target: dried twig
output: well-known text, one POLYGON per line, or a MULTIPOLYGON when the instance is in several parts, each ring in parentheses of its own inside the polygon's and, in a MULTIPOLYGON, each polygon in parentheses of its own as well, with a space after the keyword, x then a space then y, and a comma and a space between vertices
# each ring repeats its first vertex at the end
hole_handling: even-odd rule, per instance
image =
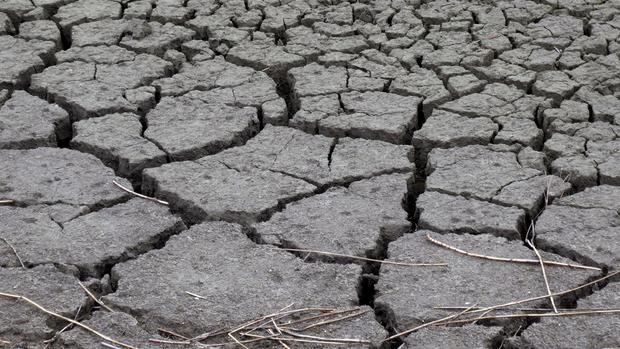
POLYGON ((79 284, 82 288, 96 303, 110 312, 114 312, 114 310, 109 307, 103 303, 103 302, 96 298, 96 297, 86 286, 81 283, 83 282, 78 281, 79 284))
POLYGON ((478 305, 474 305, 456 314, 451 315, 443 318, 432 321, 418 326, 401 332, 391 336, 383 340, 382 342, 386 342, 400 337, 404 336, 421 329, 435 324, 450 320, 455 319, 468 312, 472 309, 478 305))
MULTIPOLYGON (((2 199, 4 200, 0 200, 0 205, 4 205, 13 204, 14 202, 14 200, 8 200, 8 199, 6 200, 2 199)), ((1 341, 0 343, 2 343, 1 341)))
POLYGON ((101 342, 100 344, 106 347, 113 349, 120 349, 120 348, 111 344, 105 342, 101 342))
POLYGON ((3 237, 0 237, 0 240, 4 241, 7 246, 9 246, 18 260, 22 268, 26 269, 26 268, 21 258, 12 244, 7 240, 3 237))
POLYGON ((321 321, 316 323, 314 323, 302 328, 301 331, 303 331, 308 330, 308 329, 333 323, 342 321, 351 318, 359 316, 364 314, 369 310, 362 310, 362 311, 335 319, 321 321))
POLYGON ((8 293, 0 292, 0 297, 3 297, 18 300, 22 300, 28 303, 37 308, 41 311, 47 314, 71 323, 82 328, 95 335, 103 339, 108 342, 130 349, 137 349, 137 348, 128 344, 115 340, 112 338, 95 330, 88 326, 83 324, 78 321, 71 319, 57 313, 51 311, 30 299, 26 297, 14 294, 8 293))
POLYGON ((543 259, 537 248, 535 246, 533 242, 535 236, 535 232, 533 224, 529 228, 525 241, 532 249, 536 255, 538 259, 540 264, 544 282, 547 290, 552 307, 555 313, 558 313, 558 310, 555 304, 554 297, 552 296, 552 292, 549 283, 544 264, 543 259), (531 231, 532 233, 531 238, 529 235, 531 231))
POLYGON ((521 318, 544 317, 561 317, 580 316, 599 315, 616 314, 620 314, 620 309, 604 309, 602 310, 580 311, 575 311, 556 313, 537 313, 507 314, 491 316, 486 316, 481 318, 471 319, 453 320, 442 322, 441 325, 459 324, 482 320, 506 319, 515 318, 521 318))
POLYGON ((1 337, 0 339, 0 345, 9 344, 11 344, 11 342, 6 340, 3 340, 1 337))
MULTIPOLYGON (((551 296, 547 294, 546 295, 528 298, 488 307, 478 309, 469 311, 472 313, 476 313, 485 312, 489 310, 494 310, 516 305, 535 301, 547 298, 551 296)), ((563 291, 554 293, 550 295, 555 297, 575 292, 584 288, 598 283, 620 274, 620 270, 612 273, 587 283, 586 284, 563 291)))
MULTIPOLYGON (((429 241, 439 246, 467 256, 490 260, 504 262, 518 263, 531 264, 538 264, 541 262, 539 260, 527 259, 507 258, 491 256, 468 252, 435 239, 428 234, 427 233, 426 237, 429 241)), ((592 270, 601 271, 601 268, 581 265, 561 262, 550 261, 544 260, 544 264, 554 266, 567 267, 571 268, 592 270)))
MULTIPOLYGON (((310 335, 306 335, 283 329, 284 330, 281 331, 294 337, 319 341, 346 343, 368 344, 371 341, 352 338, 331 338, 315 336, 310 335)), ((281 340, 289 340, 291 339, 284 338, 281 340)))
POLYGON ((172 331, 161 328, 158 328, 158 331, 165 334, 170 335, 186 340, 186 341, 191 339, 189 338, 172 331))
POLYGON ((350 255, 328 252, 315 250, 297 249, 287 248, 283 248, 279 250, 295 252, 307 253, 311 253, 332 256, 345 258, 357 260, 360 260, 385 264, 416 267, 423 266, 447 266, 447 263, 413 263, 401 262, 385 260, 381 260, 369 258, 350 255))
MULTIPOLYGON (((73 323, 68 323, 68 324, 54 334, 54 336, 49 339, 42 341, 47 344, 46 346, 55 341, 56 341, 59 336, 64 332, 70 328, 73 327, 73 323)), ((74 320, 78 321, 77 320, 78 317, 82 307, 80 305, 75 315, 74 320)))
POLYGON ((166 201, 160 200, 156 198, 146 196, 142 194, 140 194, 122 185, 115 180, 111 182, 121 189, 135 196, 148 200, 156 202, 163 205, 168 205, 170 204, 166 201))
POLYGON ((197 294, 187 291, 183 291, 187 294, 191 296, 196 298, 201 299, 207 300, 207 298, 203 296, 201 296, 197 294))

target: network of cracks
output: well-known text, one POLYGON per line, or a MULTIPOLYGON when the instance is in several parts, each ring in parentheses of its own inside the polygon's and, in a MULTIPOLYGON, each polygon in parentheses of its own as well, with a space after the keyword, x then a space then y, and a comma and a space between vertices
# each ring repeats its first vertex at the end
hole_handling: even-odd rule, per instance
POLYGON ((272 348, 479 348, 531 349, 554 348, 608 348, 620 346, 620 280, 617 276, 620 251, 620 2, 599 0, 358 0, 0 0, 0 348, 272 348))

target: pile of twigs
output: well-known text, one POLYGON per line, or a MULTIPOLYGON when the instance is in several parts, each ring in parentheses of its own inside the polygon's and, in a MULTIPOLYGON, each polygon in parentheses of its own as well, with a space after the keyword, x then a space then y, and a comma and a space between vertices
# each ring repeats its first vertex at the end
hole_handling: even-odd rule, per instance
POLYGON ((328 325, 348 320, 362 315, 370 310, 357 307, 345 309, 327 308, 310 308, 290 309, 293 303, 277 312, 251 320, 233 328, 221 329, 189 338, 168 330, 160 329, 161 333, 176 340, 150 339, 153 343, 188 345, 193 344, 199 347, 217 347, 227 345, 237 345, 247 349, 246 344, 262 342, 274 342, 285 348, 289 348, 290 343, 308 343, 329 345, 371 344, 369 340, 354 338, 341 338, 317 336, 312 334, 328 325), (222 338, 226 338, 225 342, 222 338))

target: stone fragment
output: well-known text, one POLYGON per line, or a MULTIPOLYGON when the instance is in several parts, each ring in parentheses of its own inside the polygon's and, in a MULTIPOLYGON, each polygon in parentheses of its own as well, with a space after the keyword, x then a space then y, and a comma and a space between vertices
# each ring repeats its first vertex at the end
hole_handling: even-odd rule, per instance
POLYGON ((460 75, 454 76, 449 78, 447 82, 447 87, 454 97, 459 97, 463 96, 467 94, 480 92, 486 84, 486 80, 481 80, 476 77, 472 74, 467 74, 465 75, 460 75))
POLYGON ((69 115, 61 108, 55 104, 49 104, 45 101, 31 95, 24 91, 14 91, 10 98, 0 108, 0 148, 9 149, 18 149, 35 148, 43 146, 56 147, 58 142, 64 142, 70 137, 71 133, 69 115))
POLYGON ((126 36, 120 41, 119 46, 141 53, 146 53, 161 56, 169 49, 176 49, 180 47, 183 42, 191 40, 196 34, 193 30, 171 23, 162 24, 157 22, 150 22, 147 24, 148 28, 147 35, 144 36, 140 35, 126 36))
MULTIPOLYGON (((352 265, 340 265, 316 263, 308 264, 289 254, 264 246, 256 245, 243 234, 241 226, 222 222, 214 222, 194 226, 186 232, 171 238, 161 251, 147 253, 136 260, 114 266, 111 279, 119 285, 116 292, 104 297, 104 302, 119 309, 125 309, 135 315, 140 322, 146 319, 146 331, 153 331, 162 326, 178 333, 194 336, 224 327, 231 328, 263 315, 275 312, 284 305, 295 301, 296 307, 349 307, 357 303, 356 289, 360 268, 352 265), (196 300, 186 295, 184 291, 202 295, 208 307, 196 307, 196 300), (132 276, 137 273, 143 276, 139 279, 132 276), (161 299, 172 300, 162 305, 161 299), (181 272, 187 277, 177 278, 181 272), (173 309, 183 309, 182 313, 173 309)), ((386 332, 370 315, 353 327, 348 334, 377 344, 386 336, 386 332)), ((335 332, 347 331, 347 321, 341 321, 343 329, 335 332)))
POLYGON ((543 211, 536 224, 537 242, 541 248, 545 248, 562 253, 582 263, 613 268, 617 268, 620 260, 620 246, 614 238, 620 231, 620 218, 617 212, 617 204, 609 201, 619 195, 616 187, 605 186, 580 192, 573 197, 568 197, 558 201, 543 211), (606 195, 602 195, 601 190, 606 190, 606 195))
POLYGON ((118 64, 100 64, 78 61, 65 63, 50 67, 32 77, 31 89, 38 94, 47 96, 48 100, 53 101, 70 111, 72 119, 77 120, 119 112, 137 112, 138 106, 129 102, 125 96, 125 91, 145 85, 160 77, 168 74, 172 68, 172 63, 151 55, 141 54, 136 56, 132 60, 118 64))
POLYGON ((435 110, 426 121, 423 125, 421 129, 414 131, 413 138, 413 144, 417 154, 417 165, 419 169, 425 169, 428 153, 435 148, 447 148, 478 144, 487 144, 491 142, 494 136, 499 130, 499 126, 495 123, 487 118, 473 118, 467 117, 441 110, 435 110))
POLYGON ((128 62, 134 60, 137 54, 124 48, 112 45, 113 46, 96 46, 72 47, 66 50, 57 52, 55 55, 58 64, 68 62, 78 61, 101 64, 116 64, 124 62, 128 62))
POLYGON ((450 92, 445 88, 443 83, 432 70, 418 68, 414 68, 411 74, 398 77, 394 80, 390 86, 390 92, 403 95, 410 95, 423 97, 423 110, 426 115, 430 115, 433 108, 450 99, 450 92))
POLYGON ((494 143, 511 145, 516 143, 538 149, 542 147, 544 135, 542 130, 537 127, 536 123, 532 120, 518 118, 514 118, 506 116, 502 116, 495 119, 495 120, 501 127, 494 139, 494 143))
POLYGON ((286 72, 291 68, 303 65, 306 62, 304 58, 296 54, 288 53, 281 47, 263 43, 247 42, 232 48, 227 54, 226 59, 232 63, 251 67, 259 71, 264 71, 272 77, 285 81, 286 77, 286 72))
POLYGON ((522 118, 534 120, 539 107, 547 105, 547 101, 543 97, 528 95, 515 87, 497 83, 487 84, 482 92, 467 95, 455 100, 442 104, 439 108, 455 113, 472 117, 481 117, 496 118, 500 116, 509 116, 515 118, 522 118))
MULTIPOLYGON (((620 345, 620 338, 615 330, 620 324, 617 317, 593 316, 585 320, 577 317, 555 318, 543 319, 539 322, 533 324, 524 331, 521 336, 525 343, 535 347, 555 349, 574 347, 592 347, 610 348, 620 345)), ((575 311, 591 309, 606 309, 620 307, 620 283, 611 283, 601 290, 583 299, 578 300, 578 305, 575 311)))
POLYGON ((521 233, 525 231, 525 211, 512 207, 506 207, 474 199, 467 199, 462 197, 427 191, 418 197, 416 204, 418 219, 418 228, 443 233, 455 233, 488 234, 505 237, 512 240, 517 240, 521 238, 521 233))
POLYGON ((100 160, 91 155, 72 150, 52 148, 40 148, 31 150, 0 150, 0 171, 4 174, 0 184, 1 197, 13 200, 20 205, 49 204, 57 204, 62 203, 74 206, 86 206, 92 209, 104 207, 121 201, 127 198, 128 194, 117 188, 112 182, 114 180, 127 187, 131 187, 127 180, 114 176, 113 171, 102 164, 100 160))
MULTIPOLYGON (((348 188, 333 188, 324 193, 289 204, 283 211, 275 214, 269 221, 255 225, 256 233, 262 240, 268 243, 289 247, 333 252, 342 254, 362 256, 377 256, 385 242, 394 240, 408 230, 407 212, 402 208, 402 202, 407 193, 407 185, 410 175, 403 174, 381 176, 352 183, 348 188)), ((332 259, 328 256, 317 256, 321 259, 332 259)))
POLYGON ((553 99, 557 104, 569 98, 572 94, 579 86, 577 83, 570 79, 566 73, 559 71, 545 71, 537 73, 536 78, 537 79, 533 86, 533 93, 539 95, 553 99))
MULTIPOLYGON (((536 259, 536 255, 520 241, 508 241, 504 238, 486 234, 474 235, 437 234, 426 230, 421 230, 411 234, 407 234, 390 245, 388 260, 415 263, 428 262, 431 255, 433 260, 447 263, 449 267, 404 268, 386 264, 382 266, 379 282, 375 285, 378 295, 374 304, 380 311, 388 316, 387 320, 394 325, 396 331, 404 330, 430 321, 442 318, 454 313, 434 308, 444 306, 467 306, 475 304, 480 307, 496 305, 524 298, 524 293, 533 296, 543 296, 548 294, 540 273, 540 266, 536 264, 504 263, 464 255, 437 245, 427 239, 427 234, 434 239, 468 252, 510 258, 536 259)), ((551 290, 566 290, 581 284, 598 274, 593 271, 560 267, 546 267, 551 290)), ((545 252, 541 252, 543 259, 568 263, 573 261, 545 252)), ((547 300, 541 300, 540 305, 545 304, 547 300)))
POLYGON ((142 170, 147 167, 154 167, 166 163, 166 154, 152 143, 141 137, 142 127, 138 115, 127 113, 121 114, 110 114, 103 117, 80 121, 73 124, 74 136, 71 142, 71 147, 80 151, 93 154, 108 166, 112 168, 120 175, 139 182, 142 170))
POLYGON ((91 22, 107 18, 115 19, 120 17, 122 13, 122 8, 120 3, 110 0, 79 0, 61 6, 53 17, 53 18, 60 26, 66 34, 70 33, 72 26, 87 22, 91 22))
POLYGON ((535 72, 515 64, 511 64, 499 59, 494 59, 489 66, 473 67, 474 72, 483 78, 489 81, 511 84, 523 89, 528 89, 537 77, 535 72))
POLYGON ((446 193, 485 200, 490 200, 494 197, 506 186, 517 181, 526 181, 541 175, 540 171, 531 168, 523 167, 517 162, 516 154, 510 152, 496 151, 484 146, 474 145, 460 148, 442 149, 436 148, 430 152, 427 167, 428 177, 426 183, 427 190, 440 191, 446 193))
POLYGON ((0 12, 0 35, 11 35, 15 33, 15 28, 9 16, 3 12, 0 12))
MULTIPOLYGON (((79 313, 83 313, 91 301, 78 284, 78 279, 71 275, 59 272, 55 267, 48 265, 25 270, 20 268, 0 268, 0 292, 13 294, 29 298, 49 310, 71 318, 75 317, 79 313)), ((0 297, 0 332, 3 340, 10 342, 12 347, 18 348, 23 347, 31 347, 33 343, 39 343, 54 336, 55 332, 64 327, 64 323, 55 318, 47 315, 26 302, 0 297)))
POLYGON ((574 185, 576 189, 584 189, 584 188, 597 185, 598 177, 597 163, 592 159, 590 159, 581 154, 577 154, 558 158, 552 161, 550 165, 553 174, 564 179, 574 185))
POLYGON ((181 162, 145 170, 143 189, 167 200, 184 212, 193 221, 220 219, 251 223, 269 218, 280 204, 309 195, 319 186, 349 183, 356 180, 394 172, 412 172, 414 167, 409 161, 410 147, 369 140, 344 138, 335 143, 335 139, 312 135, 286 127, 273 127, 268 125, 264 130, 241 147, 230 148, 215 155, 208 156, 193 162, 181 162))
POLYGON ((248 107, 243 108, 229 106, 221 104, 210 104, 198 99, 182 96, 180 97, 164 97, 156 107, 147 114, 146 119, 148 127, 144 133, 144 137, 154 143, 168 155, 172 160, 189 160, 215 153, 229 147, 242 144, 259 131, 259 122, 256 109, 248 107))
POLYGON ((395 143, 408 143, 411 132, 417 123, 417 110, 420 99, 415 97, 403 96, 381 92, 351 92, 340 95, 345 114, 336 116, 328 116, 318 122, 318 132, 330 136, 348 136, 380 140, 395 143))
MULTIPOLYGON (((120 204, 78 217, 59 226, 45 214, 35 212, 28 208, 0 207, 0 215, 5 223, 0 230, 0 236, 7 241, 19 251, 22 261, 28 265, 51 264, 76 266, 83 275, 101 277, 107 266, 132 258, 153 248, 162 240, 185 229, 183 221, 169 213, 167 208, 163 205, 139 198, 135 198, 126 203, 120 204), (22 231, 29 231, 28 236, 23 236, 22 231)), ((3 266, 16 266, 11 251, 2 248, 0 258, 3 266)))
POLYGON ((55 47, 58 51, 62 46, 61 35, 59 30, 57 26, 53 21, 47 20, 36 20, 38 21, 33 21, 22 23, 19 28, 19 37, 29 40, 35 39, 39 40, 43 40, 52 41, 55 45, 55 47))
POLYGON ((346 68, 334 66, 325 68, 315 63, 300 67, 294 68, 289 70, 288 77, 290 88, 294 91, 296 100, 299 100, 299 97, 343 92, 347 91, 346 83, 347 81, 347 73, 346 68))
POLYGON ((35 73, 42 70, 55 49, 55 44, 52 42, 36 40, 27 41, 23 39, 5 35, 0 35, 0 87, 23 88, 27 86, 30 76, 35 73))

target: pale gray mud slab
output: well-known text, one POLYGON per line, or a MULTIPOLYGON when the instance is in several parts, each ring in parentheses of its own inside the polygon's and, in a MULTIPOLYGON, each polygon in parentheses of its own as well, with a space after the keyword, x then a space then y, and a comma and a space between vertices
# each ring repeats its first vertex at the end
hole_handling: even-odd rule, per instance
POLYGON ((418 219, 418 228, 431 230, 444 233, 453 233, 490 234, 516 240, 521 238, 521 234, 525 228, 526 217, 524 211, 515 207, 506 207, 479 200, 444 194, 437 192, 426 192, 418 197, 416 204, 418 219))
MULTIPOLYGON (((361 268, 353 265, 339 265, 316 263, 306 263, 287 253, 264 246, 256 245, 243 234, 241 226, 220 222, 212 222, 194 226, 186 232, 172 238, 163 249, 148 253, 135 260, 115 266, 112 272, 113 281, 117 284, 117 292, 104 297, 104 301, 133 315, 151 332, 161 327, 190 336, 196 335, 223 328, 234 327, 260 316, 276 312, 294 301, 295 308, 310 307, 349 307, 357 304, 356 286, 361 268), (199 299, 189 296, 186 291, 205 297, 199 299)), ((365 322, 356 326, 358 330, 349 332, 347 336, 358 336, 377 344, 385 337, 386 332, 375 320, 366 318, 365 322)))
POLYGON ((542 204, 546 193, 549 192, 549 200, 562 195, 570 189, 570 185, 564 182, 561 178, 553 176, 544 176, 542 172, 533 168, 523 167, 517 160, 517 155, 511 152, 495 150, 489 147, 475 145, 460 148, 442 149, 437 148, 430 152, 427 167, 428 177, 426 183, 426 190, 435 191, 493 202, 503 205, 517 206, 525 209, 530 213, 534 213, 542 204))
POLYGON ((127 177, 136 182, 141 181, 141 171, 145 168, 158 166, 167 162, 167 155, 154 144, 141 136, 142 126, 139 115, 131 113, 124 113, 120 114, 110 114, 102 117, 83 120, 73 124, 73 132, 74 136, 71 142, 71 148, 95 155, 109 167, 113 168, 119 175, 127 177))
MULTIPOLYGON (((0 292, 26 297, 39 304, 49 310, 70 318, 75 317, 82 307, 88 307, 91 301, 89 297, 79 285, 77 277, 59 272, 54 266, 41 266, 26 270, 19 268, 0 268, 0 292)), ((10 348, 29 348, 34 344, 53 337, 54 333, 64 327, 63 322, 53 317, 47 315, 25 301, 0 297, 0 338, 10 342, 10 348)), ((88 310, 84 308, 82 312, 88 310)))
MULTIPOLYGON (((489 306, 530 297, 541 296, 547 293, 538 264, 523 264, 492 261, 464 255, 433 244, 426 238, 427 234, 439 241, 469 252, 508 258, 536 259, 534 252, 525 247, 521 241, 511 241, 486 234, 476 235, 437 234, 426 230, 421 230, 411 234, 407 234, 391 244, 388 253, 389 260, 417 263, 432 262, 446 262, 448 267, 426 267, 410 268, 383 264, 379 281, 376 286, 378 293, 374 304, 388 315, 388 319, 397 330, 403 330, 423 323, 450 315, 447 311, 432 308, 442 306, 470 306, 474 304, 481 307, 489 306)), ((546 267, 551 290, 565 290, 576 286, 597 274, 592 271, 559 267, 546 267)), ((548 253, 542 253, 544 259, 565 262, 571 262, 567 259, 548 253)))
MULTIPOLYGON (((0 207, 0 216, 5 224, 0 230, 0 236, 11 244, 18 252, 23 262, 28 265, 34 265, 50 263, 76 266, 82 274, 100 277, 105 267, 132 258, 157 246, 159 242, 185 229, 185 226, 180 219, 169 213, 166 206, 139 198, 135 198, 126 203, 120 204, 78 217, 61 225, 57 224, 47 215, 28 208, 0 207), (28 236, 22 236, 22 231, 29 231, 28 236)), ((3 247, 0 251, 0 265, 19 266, 11 250, 3 247)))
MULTIPOLYGON (((521 336, 525 345, 529 344, 533 348, 565 349, 578 347, 583 348, 591 347, 604 348, 620 347, 620 337, 616 329, 620 326, 620 321, 616 316, 594 315, 586 318, 578 317, 553 318, 543 319, 538 323, 534 323, 523 332, 521 336)), ((583 299, 579 300, 576 311, 592 309, 617 309, 620 305, 620 284, 613 283, 583 299)))
MULTIPOLYGON (((291 248, 310 249, 359 256, 375 256, 380 253, 384 243, 395 239, 410 229, 410 224, 407 220, 407 212, 402 208, 403 200, 407 193, 407 183, 411 175, 403 174, 381 176, 352 183, 348 188, 333 188, 324 193, 290 204, 281 212, 274 215, 269 221, 255 225, 256 233, 265 242, 291 248)), ((330 256, 318 256, 318 258, 330 259, 330 256)))
POLYGON ((558 252, 584 263, 617 269, 620 265, 620 246, 616 237, 620 232, 620 218, 618 214, 619 206, 617 199, 620 195, 620 188, 613 186, 601 186, 599 187, 589 188, 577 194, 563 198, 547 208, 538 219, 536 227, 538 245, 545 249, 558 252))
POLYGON ((0 171, 4 174, 0 184, 0 195, 4 198, 14 200, 16 204, 21 206, 43 204, 47 205, 64 204, 75 207, 84 206, 94 209, 120 202, 128 199, 128 194, 122 191, 113 184, 113 179, 125 186, 131 186, 127 180, 115 176, 112 170, 104 166, 99 159, 91 155, 72 150, 52 148, 40 148, 31 150, 0 150, 0 171))
POLYGON ((336 184, 342 184, 387 173, 406 173, 414 170, 408 158, 412 147, 359 139, 341 139, 336 145, 336 140, 318 135, 312 135, 290 128, 269 126, 243 146, 232 148, 214 155, 204 157, 193 162, 181 162, 144 170, 144 191, 170 201, 173 206, 191 220, 218 219, 246 222, 260 221, 268 217, 282 204, 311 194, 320 187, 336 184))
POLYGON ((14 91, 10 98, 0 108, 0 148, 9 149, 19 149, 43 147, 56 147, 59 141, 65 141, 70 137, 71 129, 68 113, 56 104, 49 104, 45 101, 39 98, 33 96, 24 91, 14 91))
POLYGON ((215 153, 229 147, 242 144, 259 131, 259 121, 256 108, 247 107, 235 107, 222 104, 214 104, 218 101, 213 99, 212 104, 196 99, 180 96, 182 97, 166 97, 151 111, 145 116, 148 127, 143 136, 156 144, 173 160, 191 160, 215 153))
POLYGON ((150 83, 156 79, 169 74, 172 69, 172 64, 157 57, 146 54, 136 55, 132 60, 116 64, 109 64, 76 60, 50 67, 32 77, 31 90, 68 110, 73 120, 78 120, 118 112, 137 112, 140 105, 127 99, 126 92, 130 90, 150 83))
POLYGON ((55 44, 48 41, 33 40, 29 41, 20 38, 16 38, 6 35, 0 35, 0 87, 8 87, 23 88, 27 86, 31 75, 42 70, 55 50, 55 44))

